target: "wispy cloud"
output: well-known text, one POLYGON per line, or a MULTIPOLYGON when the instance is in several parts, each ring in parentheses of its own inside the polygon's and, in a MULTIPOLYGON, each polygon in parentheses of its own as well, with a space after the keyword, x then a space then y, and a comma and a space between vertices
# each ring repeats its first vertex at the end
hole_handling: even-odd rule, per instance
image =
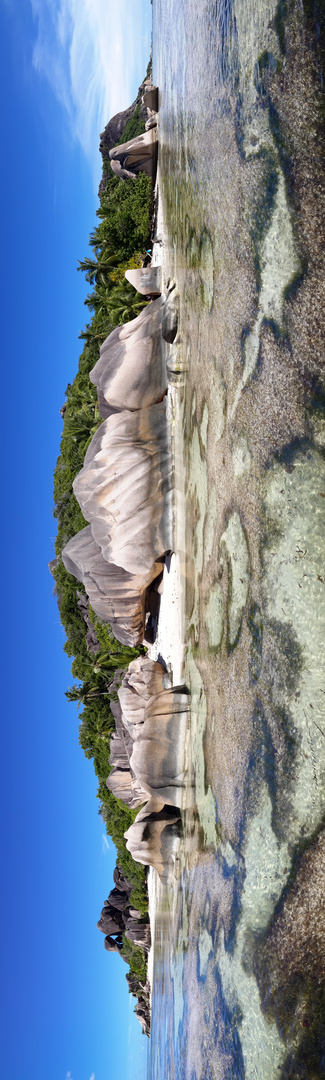
POLYGON ((102 853, 105 854, 110 848, 110 846, 106 835, 104 834, 102 834, 102 853))
POLYGON ((72 1075, 70 1071, 69 1070, 66 1074, 66 1076, 65 1080, 73 1080, 72 1075))
POLYGON ((145 71, 150 49, 149 18, 150 0, 109 0, 30 0, 36 27, 36 37, 33 54, 33 64, 36 71, 48 81, 67 118, 72 132, 80 142, 87 157, 93 160, 98 150, 98 136, 110 117, 130 104, 138 84, 145 71))
POLYGON ((89 1079, 90 1080, 95 1080, 95 1075, 96 1074, 92 1073, 89 1079))

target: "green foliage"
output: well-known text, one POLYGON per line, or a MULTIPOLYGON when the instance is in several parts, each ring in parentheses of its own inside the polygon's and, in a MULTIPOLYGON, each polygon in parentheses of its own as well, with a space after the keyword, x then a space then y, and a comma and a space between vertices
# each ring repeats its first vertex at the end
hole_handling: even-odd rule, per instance
MULTIPOLYGON (((125 183, 115 177, 109 166, 104 165, 107 182, 97 213, 99 221, 90 238, 91 253, 79 265, 92 289, 84 301, 91 317, 80 336, 84 343, 73 385, 67 385, 63 429, 59 455, 54 474, 54 515, 57 520, 55 586, 61 619, 66 635, 64 650, 72 660, 71 671, 75 681, 66 693, 68 700, 75 701, 80 708, 79 742, 87 758, 92 759, 98 782, 99 809, 117 849, 117 860, 125 877, 132 885, 132 904, 145 916, 148 908, 145 867, 134 862, 125 845, 124 834, 134 820, 136 813, 114 797, 105 785, 109 771, 110 737, 116 726, 110 707, 111 686, 120 670, 121 676, 131 661, 144 650, 122 646, 113 636, 110 626, 101 622, 89 607, 89 615, 95 629, 99 647, 95 655, 89 654, 86 644, 86 625, 78 605, 78 594, 85 592, 83 586, 65 570, 61 555, 64 546, 86 523, 73 492, 73 481, 83 465, 85 453, 93 435, 102 421, 97 405, 97 390, 89 381, 89 373, 98 360, 100 346, 113 328, 136 317, 146 303, 125 279, 125 269, 141 265, 149 240, 150 180, 143 174, 125 183)), ((124 948, 132 971, 143 984, 146 979, 146 961, 142 950, 133 946, 126 938, 124 948)), ((139 104, 121 136, 121 142, 127 141, 144 130, 139 104)))
POLYGON ((144 986, 146 981, 147 974, 146 959, 143 950, 139 947, 132 944, 128 939, 124 933, 123 936, 123 944, 122 953, 126 960, 128 961, 131 972, 136 975, 138 982, 144 986))
POLYGON ((124 144, 145 131, 145 125, 141 117, 141 107, 139 102, 132 116, 127 123, 125 127, 122 135, 119 141, 118 145, 124 144))

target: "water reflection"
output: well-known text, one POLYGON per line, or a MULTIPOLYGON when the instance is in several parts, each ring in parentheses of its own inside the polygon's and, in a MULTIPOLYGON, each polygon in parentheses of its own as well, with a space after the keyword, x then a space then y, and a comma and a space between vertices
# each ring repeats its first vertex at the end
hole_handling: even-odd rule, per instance
POLYGON ((168 889, 155 882, 157 908, 150 1076, 190 1078, 310 1078, 324 1076, 325 922, 324 897, 325 652, 324 547, 325 502, 324 335, 324 199, 322 40, 324 12, 308 4, 213 0, 154 0, 154 78, 160 88, 160 195, 168 231, 165 241, 165 274, 176 281, 180 299, 180 327, 170 358, 170 371, 184 370, 176 392, 186 499, 183 508, 178 480, 178 515, 184 517, 186 680, 192 693, 191 756, 195 767, 197 811, 186 811, 176 887, 168 889))

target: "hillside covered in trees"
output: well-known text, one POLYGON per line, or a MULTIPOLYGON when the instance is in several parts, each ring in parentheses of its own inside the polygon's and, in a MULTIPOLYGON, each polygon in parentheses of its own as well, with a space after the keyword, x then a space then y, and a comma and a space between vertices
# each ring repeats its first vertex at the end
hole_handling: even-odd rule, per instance
MULTIPOLYGON (((103 625, 90 608, 83 586, 65 570, 61 555, 64 545, 86 524, 71 485, 83 465, 86 449, 102 420, 97 407, 97 391, 89 379, 89 373, 97 361, 101 344, 114 328, 136 317, 146 302, 125 279, 125 270, 142 265, 150 240, 151 183, 145 173, 124 182, 113 175, 102 137, 103 175, 99 192, 98 222, 90 237, 90 252, 77 266, 84 273, 90 288, 85 301, 90 318, 80 336, 83 346, 74 382, 67 386, 62 410, 63 428, 59 455, 54 474, 54 515, 57 520, 55 558, 51 565, 60 616, 66 635, 64 649, 72 661, 71 670, 74 681, 66 693, 69 700, 77 702, 80 708, 79 742, 87 758, 92 759, 98 782, 99 810, 117 849, 117 863, 128 882, 132 885, 131 904, 145 916, 147 908, 146 869, 134 861, 125 846, 124 833, 132 823, 137 812, 115 798, 105 785, 109 772, 110 734, 116 727, 109 703, 119 684, 119 678, 130 662, 144 650, 122 646, 114 637, 108 624, 103 625)), ((123 952, 133 974, 132 989, 137 993, 137 979, 142 986, 147 972, 144 953, 125 938, 123 952)), ((138 96, 134 110, 120 136, 121 143, 145 130, 138 96)))

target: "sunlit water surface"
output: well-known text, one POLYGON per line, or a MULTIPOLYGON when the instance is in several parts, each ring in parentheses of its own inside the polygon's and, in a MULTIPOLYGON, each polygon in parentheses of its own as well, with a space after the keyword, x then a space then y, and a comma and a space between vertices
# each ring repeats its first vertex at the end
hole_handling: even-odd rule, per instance
POLYGON ((185 678, 192 696, 190 757, 195 774, 195 809, 186 810, 174 881, 169 888, 152 879, 156 907, 152 1025, 148 1072, 151 1080, 230 1078, 310 1080, 325 1075, 325 835, 323 829, 325 805, 324 540, 325 499, 324 338, 323 334, 325 221, 323 54, 323 5, 278 4, 273 0, 153 0, 153 76, 160 89, 159 142, 159 191, 166 232, 164 246, 165 279, 175 279, 180 299, 179 331, 168 360, 177 400, 179 458, 176 473, 176 539, 184 528, 185 678))

